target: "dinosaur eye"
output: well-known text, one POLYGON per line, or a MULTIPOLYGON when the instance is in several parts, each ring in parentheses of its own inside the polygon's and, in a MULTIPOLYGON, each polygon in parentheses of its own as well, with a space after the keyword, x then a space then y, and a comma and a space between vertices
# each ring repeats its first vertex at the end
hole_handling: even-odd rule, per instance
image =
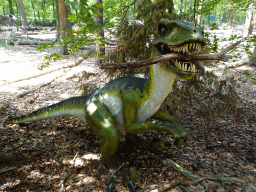
POLYGON ((158 30, 161 35, 165 35, 167 33, 168 29, 166 26, 166 25, 160 23, 158 26, 158 30))
POLYGON ((193 30, 193 33, 197 33, 197 30, 193 30))
POLYGON ((163 27, 162 29, 161 27, 161 33, 164 33, 166 30, 167 29, 163 27))

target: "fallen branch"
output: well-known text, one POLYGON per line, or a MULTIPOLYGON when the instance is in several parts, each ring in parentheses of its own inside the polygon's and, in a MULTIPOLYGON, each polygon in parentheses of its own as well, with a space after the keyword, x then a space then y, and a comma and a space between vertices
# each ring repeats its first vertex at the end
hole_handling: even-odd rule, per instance
POLYGON ((34 92, 39 89, 52 83, 55 79, 51 81, 37 87, 31 90, 25 92, 18 95, 17 98, 21 98, 25 96, 30 93, 34 92))
POLYGON ((16 169, 18 167, 14 166, 16 167, 7 167, 3 168, 0 170, 0 174, 3 173, 16 169))
POLYGON ((57 162, 62 166, 63 166, 63 163, 59 160, 51 153, 48 151, 40 149, 35 147, 31 147, 31 149, 37 150, 48 154, 57 162))
POLYGON ((191 173, 180 166, 172 160, 170 159, 168 159, 168 161, 174 169, 190 179, 194 180, 192 181, 188 181, 174 180, 168 184, 165 185, 158 190, 158 191, 163 192, 167 190, 175 187, 179 185, 187 186, 192 185, 196 185, 206 180, 220 182, 220 183, 229 182, 236 182, 240 183, 245 184, 245 180, 234 177, 221 177, 211 176, 200 178, 200 177, 196 175, 191 173))
POLYGON ((73 169, 75 165, 76 157, 77 159, 78 152, 77 152, 73 159, 73 164, 71 165, 69 173, 62 179, 61 184, 61 191, 64 192, 65 190, 65 181, 69 178, 72 173, 73 169))
POLYGON ((20 41, 19 40, 18 45, 43 45, 45 43, 51 43, 55 41, 53 40, 49 41, 51 40, 46 41, 48 40, 41 41, 29 40, 25 41, 20 41))
POLYGON ((193 61, 212 60, 218 60, 226 62, 227 61, 232 57, 224 54, 226 54, 228 52, 233 49, 241 43, 241 41, 239 41, 227 47, 219 53, 215 54, 209 54, 189 55, 185 55, 174 53, 162 55, 154 58, 143 60, 126 63, 101 63, 100 65, 100 69, 127 69, 145 66, 148 65, 154 64, 165 61, 179 59, 177 60, 184 61, 193 61))

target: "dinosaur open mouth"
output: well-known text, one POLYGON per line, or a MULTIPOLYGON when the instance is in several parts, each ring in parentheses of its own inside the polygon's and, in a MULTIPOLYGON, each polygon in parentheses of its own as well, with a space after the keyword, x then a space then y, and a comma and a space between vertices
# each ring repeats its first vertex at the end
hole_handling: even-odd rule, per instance
MULTIPOLYGON (((161 54, 179 53, 180 54, 187 55, 191 55, 198 54, 201 50, 202 46, 203 48, 204 43, 200 41, 193 41, 191 42, 187 42, 177 45, 168 45, 165 43, 159 43, 155 44, 155 46, 161 54)), ((169 61, 172 66, 177 72, 188 73, 188 74, 195 73, 195 66, 192 62, 188 61, 176 60, 171 60, 169 61)))

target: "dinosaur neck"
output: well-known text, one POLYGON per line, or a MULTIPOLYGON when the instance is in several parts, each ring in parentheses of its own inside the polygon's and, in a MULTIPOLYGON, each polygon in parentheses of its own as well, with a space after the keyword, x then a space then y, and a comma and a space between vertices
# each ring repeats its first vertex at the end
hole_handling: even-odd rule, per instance
POLYGON ((150 72, 150 76, 146 84, 145 89, 145 96, 141 104, 138 109, 138 115, 137 120, 138 122, 142 122, 146 120, 154 114, 160 107, 162 103, 170 92, 171 92, 176 76, 175 74, 171 73, 164 69, 164 65, 162 64, 154 64, 156 65, 151 65, 150 72))

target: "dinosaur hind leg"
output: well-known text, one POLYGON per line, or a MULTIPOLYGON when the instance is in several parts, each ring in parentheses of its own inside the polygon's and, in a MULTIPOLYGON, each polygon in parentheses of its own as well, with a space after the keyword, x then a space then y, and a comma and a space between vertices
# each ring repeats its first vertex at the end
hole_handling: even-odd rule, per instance
MULTIPOLYGON (((117 151, 120 139, 120 133, 118 129, 115 124, 114 120, 108 109, 97 99, 93 99, 93 101, 85 108, 85 112, 86 120, 90 127, 93 129, 95 133, 101 137, 100 144, 102 148, 102 160, 105 166, 109 169, 110 173, 120 175, 127 184, 127 187, 134 188, 132 184, 128 179, 128 172, 124 169, 122 167, 124 161, 119 155, 115 153, 117 151)), ((108 191, 112 191, 114 187, 113 177, 112 176, 108 184, 108 191)), ((134 191, 133 189, 129 191, 134 191)))
POLYGON ((117 150, 120 138, 120 134, 111 115, 105 106, 99 101, 95 99, 85 108, 86 120, 87 122, 94 132, 101 137, 102 157, 103 162, 107 159, 109 159, 115 152, 117 150))

